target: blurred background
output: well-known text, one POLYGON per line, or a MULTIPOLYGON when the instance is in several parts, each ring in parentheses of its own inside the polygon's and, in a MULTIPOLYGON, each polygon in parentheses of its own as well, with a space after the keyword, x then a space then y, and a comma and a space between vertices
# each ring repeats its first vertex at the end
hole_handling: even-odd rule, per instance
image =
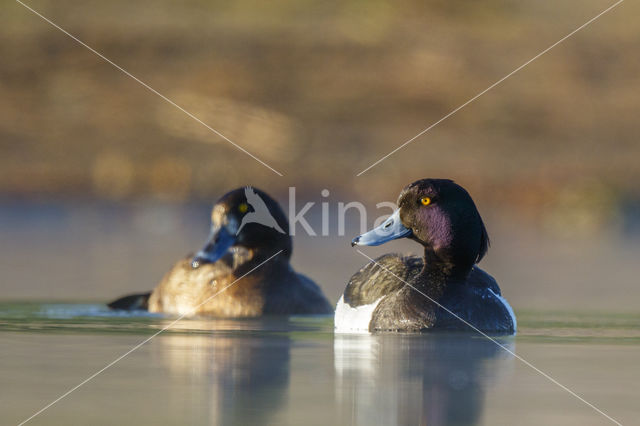
MULTIPOLYGON (((278 176, 15 2, 0 4, 0 299, 106 300, 124 293, 151 289, 177 259, 198 249, 208 233, 209 208, 223 192, 251 183, 274 195, 287 211, 289 186, 295 186, 299 206, 308 201, 336 203, 360 200, 370 207, 369 225, 388 210, 376 211, 376 202, 394 201, 403 185, 422 177, 451 177, 470 191, 487 223, 493 246, 482 266, 496 277, 509 301, 518 309, 636 310, 640 299, 637 262, 640 257, 640 152, 639 129, 640 45, 639 4, 627 1, 359 178, 355 175, 612 4, 604 1, 350 1, 344 2, 256 1, 28 1, 29 5, 285 175, 278 176), (322 188, 331 191, 328 199, 320 196, 322 188)), ((332 237, 295 236, 294 266, 315 279, 335 302, 350 275, 367 261, 347 244, 359 231, 357 212, 352 211, 346 237, 335 236, 336 216, 331 217, 332 237)), ((419 250, 413 243, 401 242, 370 253, 419 250)), ((306 218, 320 230, 320 207, 317 203, 306 218)))

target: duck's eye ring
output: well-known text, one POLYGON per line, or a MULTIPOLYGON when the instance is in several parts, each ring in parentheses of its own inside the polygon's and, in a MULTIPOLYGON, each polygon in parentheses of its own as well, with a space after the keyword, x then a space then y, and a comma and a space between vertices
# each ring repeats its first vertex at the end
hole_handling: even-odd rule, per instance
POLYGON ((243 203, 238 206, 238 211, 241 213, 246 213, 248 210, 248 205, 245 203, 243 203))
POLYGON ((423 197, 420 199, 420 203, 425 206, 427 206, 431 204, 431 198, 429 197, 423 197))

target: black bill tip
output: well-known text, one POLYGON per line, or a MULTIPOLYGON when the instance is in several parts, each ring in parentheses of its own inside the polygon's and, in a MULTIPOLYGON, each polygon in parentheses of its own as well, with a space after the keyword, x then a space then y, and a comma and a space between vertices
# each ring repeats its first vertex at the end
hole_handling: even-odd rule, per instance
POLYGON ((198 257, 194 257, 191 262, 191 265, 192 269, 197 269, 204 263, 205 263, 202 258, 198 257))

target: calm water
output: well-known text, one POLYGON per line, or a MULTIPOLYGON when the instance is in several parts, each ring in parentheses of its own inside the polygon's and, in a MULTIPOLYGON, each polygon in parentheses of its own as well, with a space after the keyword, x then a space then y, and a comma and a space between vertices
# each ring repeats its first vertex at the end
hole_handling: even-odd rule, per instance
MULTIPOLYGON (((475 335, 454 334, 349 336, 333 335, 331 317, 311 318, 270 318, 259 320, 184 319, 143 346, 28 423, 47 425, 89 424, 190 425, 213 424, 464 424, 609 424, 605 418, 486 339, 475 335)), ((1 380, 0 424, 17 424, 172 321, 171 317, 114 315, 99 304, 4 303, 0 305, 1 380)), ((564 314, 544 312, 520 312, 518 337, 499 338, 502 343, 624 424, 637 423, 640 412, 637 402, 640 391, 640 315, 606 314, 564 314)))
MULTIPOLYGON (((232 321, 184 319, 28 423, 47 425, 107 425, 304 424, 389 425, 446 424, 525 425, 557 424, 570 425, 610 424, 607 419, 486 339, 475 335, 412 335, 334 336, 331 318, 274 318, 232 321)), ((175 260, 200 248, 208 231, 209 205, 179 205, 151 202, 129 204, 0 202, 0 425, 16 425, 174 320, 159 316, 113 315, 101 304, 121 294, 152 289, 175 260), (65 303, 61 301, 97 300, 94 304, 65 303)), ((518 317, 519 334, 499 341, 625 425, 637 423, 640 416, 640 328, 638 272, 639 239, 594 234, 586 239, 561 239, 488 212, 484 215, 494 244, 482 266, 496 277, 518 317)), ((339 297, 349 276, 367 261, 348 245, 359 230, 353 218, 348 218, 346 236, 314 237, 295 235, 293 265, 316 280, 334 303, 339 297)), ((416 252, 415 243, 400 242, 366 251, 373 256, 387 251, 416 252)), ((319 217, 311 215, 310 222, 319 229, 319 217)))

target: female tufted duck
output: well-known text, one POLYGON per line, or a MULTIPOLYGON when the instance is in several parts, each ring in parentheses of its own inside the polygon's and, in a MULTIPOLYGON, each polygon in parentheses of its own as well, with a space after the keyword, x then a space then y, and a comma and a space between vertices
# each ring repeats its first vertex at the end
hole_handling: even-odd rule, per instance
POLYGON ((147 309, 151 312, 161 312, 173 314, 196 314, 220 317, 254 317, 263 315, 326 314, 334 311, 318 286, 308 278, 295 272, 288 263, 293 249, 286 216, 276 201, 262 191, 251 187, 233 190, 220 198, 213 207, 211 234, 206 246, 193 257, 189 256, 178 262, 165 276, 157 287, 150 293, 125 296, 107 305, 113 309, 147 309))
POLYGON ((516 330, 516 318, 510 306, 502 296, 496 280, 475 265, 484 257, 489 245, 489 238, 479 213, 472 199, 465 189, 450 180, 440 179, 422 179, 409 185, 402 190, 398 200, 398 209, 380 226, 354 239, 352 245, 374 246, 399 238, 409 238, 424 246, 424 257, 387 254, 366 265, 351 278, 336 308, 335 325, 337 332, 380 331, 422 331, 430 329, 453 330, 472 330, 460 318, 484 332, 513 334, 516 330))

